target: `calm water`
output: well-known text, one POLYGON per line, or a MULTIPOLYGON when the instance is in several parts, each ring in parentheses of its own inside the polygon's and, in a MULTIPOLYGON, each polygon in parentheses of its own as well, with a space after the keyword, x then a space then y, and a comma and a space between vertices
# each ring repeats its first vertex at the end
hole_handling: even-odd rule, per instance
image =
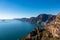
POLYGON ((17 40, 17 39, 22 37, 27 34, 31 31, 32 31, 35 26, 35 24, 31 24, 26 22, 23 22, 15 20, 7 20, 5 21, 0 21, 0 40, 17 40))

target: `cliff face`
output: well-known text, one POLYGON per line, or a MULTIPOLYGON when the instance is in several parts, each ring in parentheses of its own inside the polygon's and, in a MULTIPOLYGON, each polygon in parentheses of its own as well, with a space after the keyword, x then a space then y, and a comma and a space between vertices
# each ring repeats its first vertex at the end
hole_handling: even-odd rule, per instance
POLYGON ((55 15, 45 14, 41 14, 36 17, 26 18, 19 19, 18 17, 16 20, 24 21, 32 23, 36 23, 39 24, 43 22, 47 24, 48 23, 55 19, 57 17, 55 15))
POLYGON ((55 19, 56 16, 55 15, 45 14, 41 14, 36 17, 37 23, 41 22, 49 23, 50 22, 55 19), (39 21, 40 22, 38 22, 38 21, 39 21))
POLYGON ((31 32, 29 34, 20 40, 60 40, 60 15, 59 13, 56 17, 56 19, 46 25, 46 27, 42 28, 42 29, 38 27, 37 27, 31 32))
POLYGON ((60 14, 57 15, 55 20, 48 24, 46 28, 52 33, 53 37, 60 37, 60 31, 59 33, 60 29, 60 14))

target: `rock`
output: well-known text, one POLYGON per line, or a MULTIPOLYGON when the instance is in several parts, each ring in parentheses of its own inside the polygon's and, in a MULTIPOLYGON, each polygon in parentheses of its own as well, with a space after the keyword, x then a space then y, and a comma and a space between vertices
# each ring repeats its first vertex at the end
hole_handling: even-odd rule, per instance
POLYGON ((60 29, 60 14, 59 14, 55 17, 57 18, 50 23, 49 22, 49 26, 48 24, 46 28, 52 33, 53 37, 60 37, 60 31, 59 33, 60 29))
POLYGON ((47 24, 44 28, 41 28, 37 27, 30 33, 24 38, 21 39, 26 40, 60 40, 60 15, 59 13, 56 17, 56 19, 47 24), (29 39, 28 37, 29 35, 29 39))
POLYGON ((56 18, 56 16, 55 15, 47 14, 41 14, 36 17, 24 18, 19 19, 21 18, 15 18, 15 20, 25 21, 30 23, 34 23, 39 24, 43 22, 47 23, 47 24, 56 18))

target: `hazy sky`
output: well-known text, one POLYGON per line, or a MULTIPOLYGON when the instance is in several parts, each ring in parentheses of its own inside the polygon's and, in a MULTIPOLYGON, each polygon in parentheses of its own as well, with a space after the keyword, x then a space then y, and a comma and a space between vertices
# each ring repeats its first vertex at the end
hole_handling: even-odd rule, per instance
POLYGON ((13 18, 18 18, 27 17, 36 16, 43 13, 50 14, 58 14, 56 13, 60 12, 60 0, 0 0, 0 19, 5 19, 10 18, 8 19, 13 18))

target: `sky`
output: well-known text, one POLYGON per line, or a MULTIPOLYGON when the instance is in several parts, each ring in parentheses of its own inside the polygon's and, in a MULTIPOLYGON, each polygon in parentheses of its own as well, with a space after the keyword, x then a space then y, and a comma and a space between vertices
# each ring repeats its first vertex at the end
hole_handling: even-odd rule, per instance
POLYGON ((25 18, 33 17, 37 16, 37 15, 45 13, 46 14, 54 14, 55 15, 59 13, 60 11, 60 0, 0 0, 0 19, 6 19, 19 18, 23 18, 27 17, 25 18))

